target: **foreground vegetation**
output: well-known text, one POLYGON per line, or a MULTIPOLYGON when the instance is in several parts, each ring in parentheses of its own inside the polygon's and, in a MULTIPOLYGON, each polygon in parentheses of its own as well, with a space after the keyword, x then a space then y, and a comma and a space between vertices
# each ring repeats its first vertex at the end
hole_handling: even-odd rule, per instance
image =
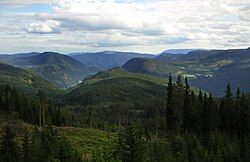
POLYGON ((67 95, 64 104, 51 101, 43 91, 39 91, 38 97, 34 98, 20 92, 14 88, 7 86, 0 86, 0 111, 8 115, 3 115, 1 135, 1 161, 110 161, 139 162, 170 161, 183 162, 188 161, 192 162, 199 161, 233 161, 250 161, 250 98, 238 89, 236 94, 232 93, 230 83, 226 88, 225 95, 219 99, 202 91, 197 95, 190 88, 186 78, 184 84, 180 75, 174 83, 170 74, 167 87, 138 78, 125 77, 126 79, 117 77, 106 80, 95 81, 93 84, 83 85, 85 89, 73 90, 79 97, 72 97, 74 101, 67 95), (91 97, 94 101, 88 100, 86 92, 93 92, 92 88, 100 91, 91 97), (109 95, 103 93, 106 85, 110 85, 114 88, 109 95), (126 91, 129 95, 118 96, 126 91), (103 85, 98 88, 99 81, 103 85), (122 89, 115 85, 123 85, 122 89), (27 124, 19 124, 24 122, 27 124))

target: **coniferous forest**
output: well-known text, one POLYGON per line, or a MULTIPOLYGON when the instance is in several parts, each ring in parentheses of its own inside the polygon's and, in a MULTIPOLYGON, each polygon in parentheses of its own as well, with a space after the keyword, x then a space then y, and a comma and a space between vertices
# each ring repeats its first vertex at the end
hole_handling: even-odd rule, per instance
POLYGON ((250 0, 0 0, 0 162, 250 162, 250 0))
MULTIPOLYGON (((0 161, 12 162, 45 161, 95 161, 100 162, 104 161, 145 162, 165 161, 188 162, 209 162, 213 161, 230 162, 241 161, 246 162, 250 161, 250 96, 241 91, 239 86, 234 94, 230 82, 225 87, 225 94, 220 97, 216 97, 211 94, 201 90, 195 92, 191 87, 187 78, 178 77, 174 79, 170 73, 166 86, 162 86, 163 96, 152 98, 147 101, 140 102, 140 97, 137 102, 132 102, 126 98, 121 101, 106 105, 70 104, 68 97, 57 97, 49 98, 46 94, 46 90, 39 90, 36 95, 31 96, 21 92, 12 86, 4 85, 0 86, 0 105, 2 125, 0 147, 1 157, 0 161), (93 133, 92 136, 100 133, 100 138, 96 144, 90 136, 89 138, 78 136, 81 132, 89 133, 93 133), (98 147, 91 148, 92 144, 98 147), (72 136, 76 138, 68 138, 72 136)), ((113 98, 106 98, 103 94, 101 98, 97 95, 91 97, 100 100, 116 100, 113 98)), ((81 99, 79 102, 91 103, 88 98, 81 99)))

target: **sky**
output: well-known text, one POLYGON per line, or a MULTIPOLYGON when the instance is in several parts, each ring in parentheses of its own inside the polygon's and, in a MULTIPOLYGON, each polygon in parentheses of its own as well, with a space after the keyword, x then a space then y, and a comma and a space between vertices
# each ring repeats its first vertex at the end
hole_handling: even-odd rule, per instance
POLYGON ((3 54, 34 51, 38 52, 51 51, 64 53, 79 52, 91 52, 107 50, 140 52, 157 54, 167 49, 179 49, 184 48, 193 49, 197 48, 202 49, 221 49, 246 48, 250 46, 250 0, 0 0, 0 53, 3 54))

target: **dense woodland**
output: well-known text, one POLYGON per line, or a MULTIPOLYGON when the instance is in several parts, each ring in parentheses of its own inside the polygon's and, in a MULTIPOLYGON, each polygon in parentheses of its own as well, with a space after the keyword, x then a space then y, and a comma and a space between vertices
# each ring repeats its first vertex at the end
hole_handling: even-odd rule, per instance
MULTIPOLYGON (((187 161, 194 162, 207 161, 230 162, 241 161, 246 162, 250 161, 250 98, 248 94, 244 94, 239 87, 234 95, 232 92, 230 84, 226 85, 225 95, 220 97, 215 97, 206 92, 200 91, 199 94, 195 94, 188 84, 188 79, 183 80, 179 75, 176 81, 173 81, 170 73, 168 85, 161 90, 166 92, 164 98, 155 98, 146 102, 136 102, 132 103, 125 100, 107 105, 91 105, 87 104, 75 105, 69 105, 67 101, 51 99, 46 96, 46 91, 42 90, 37 92, 37 96, 29 96, 20 92, 14 88, 6 85, 0 87, 0 110, 2 114, 7 114, 8 118, 2 131, 0 151, 1 153, 0 161, 12 162, 17 161, 100 161, 148 162, 163 161, 183 162, 187 161), (99 129, 104 131, 110 133, 112 137, 105 149, 94 151, 86 158, 77 151, 65 137, 58 133, 58 128, 70 126, 99 129), (19 126, 20 119, 28 125, 21 129, 19 126)), ((112 96, 108 96, 107 100, 112 100, 112 96)), ((88 102, 88 99, 80 99, 84 101, 88 102)))

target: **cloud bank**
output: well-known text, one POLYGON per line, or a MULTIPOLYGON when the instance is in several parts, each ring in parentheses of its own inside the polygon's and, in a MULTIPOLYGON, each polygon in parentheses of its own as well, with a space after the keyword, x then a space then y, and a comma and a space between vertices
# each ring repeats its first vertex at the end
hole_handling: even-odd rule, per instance
MULTIPOLYGON (((96 51, 105 49, 147 52, 152 52, 156 53, 169 48, 238 48, 250 46, 250 21, 249 17, 250 13, 250 0, 206 0, 202 1, 198 0, 147 0, 143 1, 115 0, 55 0, 51 1, 47 0, 41 0, 39 4, 47 4, 51 8, 51 12, 26 14, 22 13, 15 14, 7 13, 1 13, 2 21, 0 21, 0 28, 5 30, 2 34, 9 43, 14 46, 11 42, 12 37, 27 39, 31 42, 33 49, 39 45, 34 40, 38 38, 41 40, 39 49, 44 49, 47 45, 56 50, 66 51, 86 50, 96 51), (16 20, 15 29, 6 29, 6 25, 12 25, 11 21, 16 20), (16 19, 18 15, 22 19, 16 19)), ((38 4, 36 1, 30 0, 24 2, 17 0, 6 1, 0 2, 3 6, 26 6, 32 4, 38 4)), ((28 44, 23 46, 23 49, 28 49, 28 44)))

